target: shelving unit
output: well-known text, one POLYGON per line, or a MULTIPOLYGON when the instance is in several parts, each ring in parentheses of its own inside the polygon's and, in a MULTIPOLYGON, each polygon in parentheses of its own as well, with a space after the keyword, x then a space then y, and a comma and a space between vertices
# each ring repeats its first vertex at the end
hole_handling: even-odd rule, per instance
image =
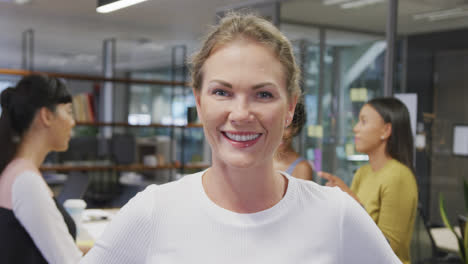
MULTIPOLYGON (((108 122, 94 121, 92 122, 76 122, 76 126, 81 127, 111 127, 128 129, 139 128, 169 129, 170 147, 170 158, 160 165, 156 166, 149 166, 139 163, 126 165, 112 164, 112 161, 107 160, 100 164, 100 160, 93 160, 89 162, 78 160, 75 162, 70 161, 62 164, 51 165, 51 164, 41 166, 40 170, 45 173, 70 173, 74 171, 78 171, 91 176, 92 182, 97 182, 93 189, 99 188, 110 189, 112 193, 95 193, 94 197, 99 197, 107 199, 116 191, 115 187, 118 182, 119 176, 121 172, 139 172, 147 176, 160 171, 163 178, 170 174, 168 180, 175 180, 176 173, 183 173, 206 169, 211 165, 198 162, 183 164, 184 160, 184 152, 183 147, 177 154, 177 159, 173 147, 173 140, 177 139, 178 144, 185 146, 186 129, 201 129, 203 124, 193 123, 185 125, 170 125, 158 123, 142 124, 137 125, 126 122, 108 122), (174 134, 177 129, 181 129, 182 133, 174 134)), ((19 76, 26 76, 32 74, 38 74, 68 80, 96 82, 111 82, 125 84, 160 85, 165 87, 157 87, 154 89, 164 89, 178 87, 187 87, 188 83, 184 81, 174 81, 152 80, 121 78, 107 78, 99 76, 44 72, 15 69, 0 69, 0 75, 19 76)), ((129 133, 134 134, 130 129, 129 133)), ((135 162, 141 162, 140 159, 135 162)))
MULTIPOLYGON (((141 79, 113 78, 107 78, 99 76, 72 74, 47 72, 33 71, 17 69, 6 69, 0 68, 0 75, 7 75, 26 76, 32 74, 36 74, 45 75, 50 77, 61 78, 69 80, 89 81, 98 82, 110 82, 130 84, 166 85, 177 86, 186 86, 189 84, 184 81, 145 80, 141 79)), ((199 167, 188 164, 183 164, 176 166, 170 166, 170 165, 151 167, 139 165, 135 166, 95 166, 91 167, 75 166, 53 166, 40 168, 41 170, 48 171, 53 171, 54 169, 58 171, 65 171, 80 170, 91 171, 116 170, 120 171, 127 170, 138 170, 138 171, 154 169, 202 169, 208 166, 199 167)), ((116 127, 139 128, 139 127, 156 128, 203 128, 202 124, 172 125, 153 123, 145 125, 135 125, 124 122, 76 122, 76 126, 83 126, 106 127, 104 126, 116 127)))
POLYGON ((74 74, 60 73, 47 72, 33 71, 17 69, 8 69, 0 68, 0 74, 5 75, 9 75, 26 76, 32 74, 36 74, 45 75, 50 77, 61 78, 69 80, 87 81, 102 82, 127 83, 125 84, 139 84, 162 85, 177 85, 188 86, 188 83, 184 82, 158 80, 127 79, 129 78, 107 78, 99 76, 87 75, 74 74))
POLYGON ((92 171, 149 171, 154 170, 175 169, 179 169, 183 168, 188 169, 205 169, 209 167, 209 164, 196 164, 198 165, 190 164, 186 164, 183 166, 179 164, 166 165, 156 166, 149 166, 138 164, 133 165, 94 165, 90 166, 82 165, 47 165, 41 166, 40 170, 43 171, 69 172, 72 171, 85 171, 83 172, 92 171))
POLYGON ((123 122, 114 122, 110 123, 104 122, 76 122, 77 127, 78 126, 109 126, 118 127, 116 126, 125 127, 144 127, 165 128, 201 128, 204 126, 201 124, 197 124, 177 125, 167 125, 155 123, 150 124, 146 125, 135 125, 123 122))
MULTIPOLYGON (((49 172, 53 171, 58 172, 83 171, 83 172, 98 171, 149 171, 156 170, 179 169, 185 169, 189 170, 198 169, 205 169, 209 167, 209 164, 180 164, 180 162, 176 162, 172 164, 153 166, 148 166, 140 164, 126 165, 47 165, 41 166, 40 170, 45 172, 49 172)), ((167 125, 159 124, 155 123, 146 125, 134 125, 122 122, 115 122, 111 123, 101 122, 77 122, 76 125, 79 126, 103 126, 126 127, 135 127, 170 128, 203 128, 202 124, 188 124, 184 126, 178 125, 167 125)))
MULTIPOLYGON (((184 164, 179 161, 176 161, 171 164, 156 166, 148 166, 140 164, 128 165, 120 165, 98 166, 94 165, 90 166, 45 166, 41 167, 41 170, 46 171, 71 171, 75 170, 84 171, 104 171, 108 170, 113 171, 141 171, 160 170, 177 169, 182 170, 204 169, 209 167, 209 164, 201 165, 188 164, 184 164)), ((77 122, 76 125, 79 126, 91 126, 98 127, 107 126, 116 127, 139 128, 173 128, 187 129, 194 128, 201 128, 204 126, 201 124, 195 123, 184 125, 168 125, 156 123, 153 123, 145 125, 136 125, 123 122, 77 122)))

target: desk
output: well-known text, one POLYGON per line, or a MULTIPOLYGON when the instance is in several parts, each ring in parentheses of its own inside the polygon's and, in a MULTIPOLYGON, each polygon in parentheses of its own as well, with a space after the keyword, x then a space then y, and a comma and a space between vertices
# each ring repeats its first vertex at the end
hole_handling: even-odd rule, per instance
POLYGON ((90 209, 85 211, 83 215, 83 221, 80 228, 77 238, 76 243, 82 252, 85 254, 92 248, 95 242, 102 234, 114 215, 120 210, 118 209, 104 209, 100 210, 90 209), (89 215, 96 216, 102 215, 107 217, 104 219, 90 219, 89 215))
MULTIPOLYGON (((430 231, 431 234, 437 247, 438 248, 446 251, 453 252, 458 252, 459 250, 458 244, 457 240, 455 236, 448 228, 444 227, 440 227, 438 228, 431 228, 430 231)), ((454 227, 456 233, 460 236, 460 228, 458 227, 454 227)))

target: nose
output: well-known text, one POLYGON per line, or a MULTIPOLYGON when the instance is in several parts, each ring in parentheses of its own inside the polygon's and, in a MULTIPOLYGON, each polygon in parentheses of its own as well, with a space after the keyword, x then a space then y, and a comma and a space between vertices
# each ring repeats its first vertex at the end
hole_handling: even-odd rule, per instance
POLYGON ((243 97, 239 97, 232 101, 231 104, 232 104, 230 108, 229 119, 232 123, 238 123, 236 124, 244 123, 248 123, 253 121, 253 116, 251 112, 251 106, 247 98, 243 97))
POLYGON ((358 131, 359 121, 353 128, 353 132, 356 134, 358 131))

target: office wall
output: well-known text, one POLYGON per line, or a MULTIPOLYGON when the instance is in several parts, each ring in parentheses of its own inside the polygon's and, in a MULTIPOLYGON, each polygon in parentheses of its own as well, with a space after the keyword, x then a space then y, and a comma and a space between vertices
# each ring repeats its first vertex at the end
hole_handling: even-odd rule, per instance
MULTIPOLYGON (((451 163, 443 164, 434 164, 433 145, 431 145, 433 134, 432 127, 437 120, 429 118, 423 119, 423 113, 434 113, 435 108, 436 94, 434 78, 436 55, 443 51, 451 51, 468 49, 468 29, 457 30, 442 32, 438 32, 408 36, 407 63, 406 82, 407 92, 411 92, 418 93, 418 122, 424 122, 424 131, 427 137, 428 148, 424 151, 418 151, 416 154, 416 174, 420 188, 420 197, 425 214, 428 215, 431 222, 440 222, 440 217, 437 207, 438 191, 448 192, 450 188, 446 186, 439 186, 438 183, 456 181, 458 176, 458 170, 455 165, 451 163), (440 173, 440 168, 445 168, 444 173, 440 173)), ((462 201, 455 201, 457 196, 449 196, 446 204, 462 203, 462 201)), ((450 104, 451 99, 449 97, 441 101, 437 104, 450 104)), ((462 108, 457 111, 463 112, 462 108)), ((460 92, 454 91, 453 94, 460 92)), ((464 117, 468 116, 467 112, 464 117)))

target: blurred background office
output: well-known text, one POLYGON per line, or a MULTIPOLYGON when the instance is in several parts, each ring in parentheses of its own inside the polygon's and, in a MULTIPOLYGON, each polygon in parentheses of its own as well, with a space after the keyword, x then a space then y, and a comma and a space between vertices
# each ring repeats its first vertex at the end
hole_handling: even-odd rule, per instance
POLYGON ((459 214, 465 214, 462 181, 468 178, 468 87, 468 0, 253 0, 249 1, 227 0, 149 0, 109 13, 97 13, 97 1, 25 0, 0 0, 0 90, 12 85, 28 70, 52 73, 64 79, 74 95, 74 107, 77 126, 68 153, 50 155, 43 170, 58 194, 72 172, 79 172, 85 180, 81 190, 72 190, 94 207, 121 206, 137 191, 152 183, 162 183, 178 179, 185 174, 206 168, 210 162, 209 150, 197 119, 184 62, 195 48, 207 26, 228 9, 250 8, 272 19, 292 41, 303 72, 302 86, 307 115, 305 127, 293 143, 295 149, 314 164, 314 170, 331 172, 350 184, 355 170, 367 162, 367 156, 355 151, 352 130, 357 121, 359 110, 367 100, 377 97, 396 95, 406 103, 410 111, 415 141, 415 173, 418 184, 421 217, 415 228, 413 257, 417 262, 437 251, 424 227, 442 223, 439 212, 439 193, 444 194, 448 218, 455 224, 459 214))

